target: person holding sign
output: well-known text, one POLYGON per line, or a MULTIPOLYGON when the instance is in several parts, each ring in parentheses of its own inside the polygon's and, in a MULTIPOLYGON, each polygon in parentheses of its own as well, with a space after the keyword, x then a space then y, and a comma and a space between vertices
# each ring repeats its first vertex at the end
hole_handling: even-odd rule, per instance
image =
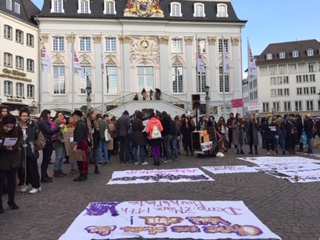
POLYGON ((20 150, 23 144, 23 134, 22 129, 16 126, 17 121, 14 115, 9 114, 3 117, 0 127, 0 137, 1 135, 0 144, 0 213, 3 213, 4 211, 2 204, 3 185, 5 177, 7 177, 8 195, 9 198, 8 201, 9 208, 13 210, 15 209, 19 209, 19 206, 15 202, 16 179, 17 169, 21 164, 21 152, 20 150))

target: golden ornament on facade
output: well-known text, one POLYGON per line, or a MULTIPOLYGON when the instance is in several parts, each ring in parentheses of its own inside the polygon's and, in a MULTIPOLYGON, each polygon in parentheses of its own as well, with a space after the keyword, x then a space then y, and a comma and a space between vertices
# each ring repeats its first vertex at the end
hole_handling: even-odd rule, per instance
POLYGON ((132 37, 129 35, 120 35, 119 38, 120 41, 124 43, 131 43, 132 41, 132 37))
POLYGON ((185 36, 184 38, 186 46, 187 45, 191 45, 193 42, 194 37, 192 36, 185 36))
POLYGON ((66 35, 67 43, 73 43, 75 39, 75 35, 73 34, 68 34, 66 35))
POLYGON ((158 36, 158 40, 160 44, 168 44, 169 38, 170 37, 166 36, 162 35, 163 36, 158 36))
POLYGON ((124 11, 124 16, 131 16, 146 17, 150 17, 154 15, 157 17, 163 17, 163 12, 160 7, 160 0, 128 0, 126 5, 126 9, 124 11))
POLYGON ((238 37, 231 37, 231 39, 232 45, 237 46, 238 46, 240 42, 240 38, 238 37))
POLYGON ((101 43, 101 38, 103 37, 99 34, 96 34, 92 36, 93 42, 96 43, 101 43))
POLYGON ((49 38, 49 34, 45 33, 43 33, 42 32, 41 37, 44 43, 47 43, 49 38))
POLYGON ((216 43, 217 37, 211 36, 209 36, 208 39, 208 43, 211 45, 215 45, 216 43))

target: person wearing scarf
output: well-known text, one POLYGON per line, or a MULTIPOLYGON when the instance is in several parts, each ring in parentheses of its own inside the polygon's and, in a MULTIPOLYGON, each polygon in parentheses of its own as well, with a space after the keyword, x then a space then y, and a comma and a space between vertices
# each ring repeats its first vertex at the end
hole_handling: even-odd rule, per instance
POLYGON ((98 153, 100 137, 99 125, 96 119, 96 111, 93 109, 89 109, 89 110, 86 117, 87 124, 89 131, 89 138, 92 143, 93 144, 92 149, 93 150, 91 154, 93 154, 95 168, 94 173, 96 174, 100 174, 99 167, 98 169, 99 163, 99 157, 98 153))
POLYGON ((59 112, 56 112, 54 123, 55 127, 57 127, 61 125, 65 126, 64 127, 60 129, 61 130, 57 133, 57 137, 53 142, 53 147, 55 151, 54 173, 53 176, 56 177, 62 177, 66 176, 66 174, 62 172, 62 169, 63 159, 65 156, 65 148, 63 136, 64 131, 66 132, 65 128, 66 122, 65 116, 63 112, 61 111, 57 111, 59 112))

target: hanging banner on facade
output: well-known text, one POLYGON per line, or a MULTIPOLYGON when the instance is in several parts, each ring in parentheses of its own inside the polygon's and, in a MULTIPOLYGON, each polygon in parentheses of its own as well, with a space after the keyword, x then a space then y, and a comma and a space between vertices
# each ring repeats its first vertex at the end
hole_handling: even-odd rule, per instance
POLYGON ((233 99, 231 100, 232 108, 242 108, 243 106, 243 99, 241 98, 237 99, 233 99))
POLYGON ((252 111, 261 110, 263 109, 263 104, 261 103, 249 103, 248 106, 248 111, 252 111))
POLYGON ((210 181, 214 181, 213 179, 204 173, 204 172, 197 168, 189 168, 185 169, 170 169, 148 170, 137 170, 117 171, 113 172, 112 178, 106 185, 119 184, 149 183, 164 182, 169 182, 173 183, 180 182, 189 182, 210 181))
POLYGON ((148 239, 213 239, 282 239, 269 230, 245 205, 242 201, 205 201, 183 200, 159 200, 157 201, 140 201, 118 202, 96 202, 90 203, 84 211, 79 215, 68 229, 60 238, 60 240, 81 239, 81 240, 104 239, 127 239, 131 238, 148 239))

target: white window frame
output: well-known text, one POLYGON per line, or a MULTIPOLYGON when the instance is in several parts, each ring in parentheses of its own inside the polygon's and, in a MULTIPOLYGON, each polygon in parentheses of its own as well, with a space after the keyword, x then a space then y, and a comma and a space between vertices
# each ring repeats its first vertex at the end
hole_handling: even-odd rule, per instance
POLYGON ((193 17, 204 17, 206 16, 205 11, 205 5, 202 3, 195 3, 194 6, 194 12, 193 17))
POLYGON ((278 89, 277 97, 278 96, 283 96, 283 89, 278 89))
POLYGON ((24 68, 24 58, 21 56, 16 56, 16 69, 23 70, 24 68))
POLYGON ((295 58, 299 57, 299 51, 295 50, 293 51, 292 52, 292 57, 295 58))
POLYGON ((78 9, 77 13, 84 14, 91 14, 90 1, 88 0, 78 0, 78 9))
POLYGON ((65 72, 66 71, 65 66, 53 66, 53 94, 56 95, 61 95, 66 93, 66 89, 65 72))
POLYGON ((34 60, 30 59, 27 59, 27 71, 30 72, 34 72, 35 68, 34 70, 34 60))
POLYGON ((289 88, 285 88, 284 91, 284 96, 289 96, 290 95, 289 88))
POLYGON ((9 96, 7 97, 12 96, 13 98, 13 82, 11 81, 4 81, 4 96, 9 96))
POLYGON ((270 77, 270 85, 277 85, 276 77, 270 77))
POLYGON ((82 94, 86 94, 87 92, 86 87, 88 86, 92 86, 92 81, 91 83, 92 77, 92 66, 81 66, 83 72, 82 76, 80 80, 80 93, 82 94))
POLYGON ((226 4, 219 3, 218 5, 217 3, 217 12, 216 17, 227 18, 228 16, 228 9, 226 4))
POLYGON ((64 0, 51 0, 51 8, 50 12, 53 13, 62 13, 66 12, 64 10, 64 0))
POLYGON ((280 52, 279 55, 280 60, 281 59, 285 59, 286 57, 286 53, 284 52, 280 52))
POLYGON ((6 9, 12 11, 12 0, 6 0, 6 9))
POLYGON ((183 51, 183 42, 181 38, 173 38, 172 41, 172 53, 182 53, 183 51))
POLYGON ((270 112, 269 107, 269 102, 265 102, 261 103, 263 104, 263 112, 270 112))
POLYGON ((18 29, 16 29, 16 34, 15 39, 17 43, 23 44, 24 42, 24 32, 22 30, 18 29))
POLYGON ((305 95, 309 95, 309 87, 304 87, 303 90, 303 94, 305 95))
POLYGON ((14 11, 15 13, 20 15, 20 4, 16 2, 14 4, 14 11))
POLYGON ((310 74, 310 82, 315 82, 315 74, 310 74))
POLYGON ((295 102, 295 111, 302 111, 302 101, 300 100, 296 101, 295 102))
POLYGON ((34 99, 35 95, 35 86, 31 84, 28 84, 27 87, 27 98, 30 99, 34 99))
POLYGON ((53 51, 63 51, 65 50, 64 37, 58 36, 54 36, 53 39, 53 51))
POLYGON ((115 1, 113 0, 104 0, 104 9, 103 13, 106 14, 110 14, 115 15, 117 13, 116 10, 115 5, 115 1))
POLYGON ((223 76, 225 77, 224 80, 224 84, 225 82, 224 87, 225 88, 224 91, 225 93, 228 92, 226 93, 230 92, 230 79, 229 74, 223 74, 223 66, 219 66, 219 89, 220 93, 223 93, 223 76))
POLYGON ((272 102, 273 109, 277 112, 280 111, 280 102, 272 102))
POLYGON ((170 5, 170 16, 175 17, 182 17, 181 8, 181 3, 175 2, 171 2, 170 5))
POLYGON ((306 111, 313 111, 314 109, 314 101, 312 100, 306 100, 306 111))
POLYGON ((300 87, 298 88, 297 89, 297 95, 302 95, 302 88, 300 87))
POLYGON ((20 82, 16 83, 16 97, 23 98, 24 98, 24 84, 22 83, 18 83, 20 82))
MULTIPOLYGON (((197 91, 200 93, 205 93, 207 84, 207 77, 206 72, 198 72, 197 79, 197 89, 198 87, 197 91)), ((228 87, 229 85, 228 79, 225 83, 226 88, 225 86, 226 91, 225 92, 229 91, 228 87)), ((227 75, 225 75, 225 79, 227 79, 230 77, 227 75)), ((220 77, 222 77, 221 75, 220 77)))
POLYGON ((106 69, 106 85, 107 93, 110 94, 118 94, 118 70, 117 66, 107 66, 106 69))
POLYGON ((284 76, 283 79, 283 84, 289 84, 289 76, 284 76))
POLYGON ((307 52, 307 56, 310 56, 308 57, 313 56, 314 56, 314 49, 308 49, 307 52))
POLYGON ((12 40, 13 33, 12 31, 12 27, 8 25, 4 25, 4 38, 12 40))
POLYGON ((91 37, 80 37, 80 52, 91 52, 92 47, 91 44, 91 37))
POLYGON ((300 75, 296 75, 296 83, 302 83, 302 76, 300 75))
MULTIPOLYGON (((229 53, 229 40, 227 39, 223 39, 224 43, 224 46, 226 50, 226 53, 229 53)), ((218 42, 219 42, 218 45, 219 49, 219 53, 220 53, 224 52, 222 50, 222 39, 219 39, 218 42)))
POLYGON ((268 60, 272 60, 273 58, 273 54, 271 53, 267 53, 266 56, 267 61, 268 60))
POLYGON ((31 34, 27 33, 26 38, 26 45, 30 47, 34 47, 34 36, 31 34))
POLYGON ((108 52, 116 52, 117 50, 117 41, 116 37, 106 37, 105 40, 105 51, 108 52))
POLYGON ((316 93, 316 87, 310 87, 310 94, 311 94, 315 95, 316 93))
POLYGON ((181 66, 175 66, 173 67, 172 68, 172 89, 173 93, 183 93, 183 67, 181 66))
POLYGON ((284 101, 283 104, 283 111, 287 112, 291 112, 291 101, 284 101))
POLYGON ((9 67, 13 67, 13 55, 10 53, 5 52, 4 55, 4 63, 3 61, 4 66, 9 67))
POLYGON ((269 96, 274 97, 278 96, 277 95, 277 90, 275 89, 271 89, 271 95, 269 96))

